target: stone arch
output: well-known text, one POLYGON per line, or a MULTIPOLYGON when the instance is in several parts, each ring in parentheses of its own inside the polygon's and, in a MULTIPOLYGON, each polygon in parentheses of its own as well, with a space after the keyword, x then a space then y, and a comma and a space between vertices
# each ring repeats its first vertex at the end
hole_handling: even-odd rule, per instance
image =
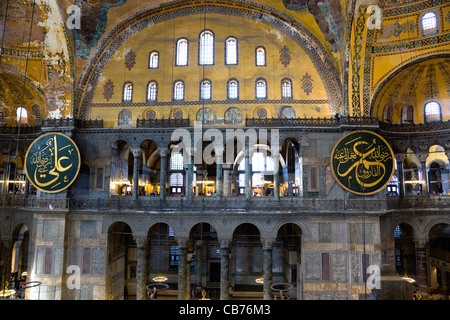
POLYGON ((84 119, 89 113, 89 108, 96 88, 107 62, 119 47, 133 35, 141 30, 157 23, 165 22, 178 16, 179 10, 183 10, 183 15, 192 15, 204 13, 216 13, 254 19, 279 30, 296 42, 304 49, 312 63, 317 70, 324 85, 328 96, 331 102, 330 107, 332 113, 338 112, 341 104, 341 85, 336 68, 335 68, 330 55, 324 46, 314 34, 304 26, 289 16, 269 6, 247 2, 225 2, 218 4, 211 4, 207 6, 200 5, 193 5, 188 2, 182 3, 174 1, 152 7, 147 10, 139 12, 119 23, 97 46, 97 50, 91 52, 88 63, 82 73, 78 88, 82 95, 74 109, 74 115, 84 119), (95 88, 87 92, 88 87, 95 88))

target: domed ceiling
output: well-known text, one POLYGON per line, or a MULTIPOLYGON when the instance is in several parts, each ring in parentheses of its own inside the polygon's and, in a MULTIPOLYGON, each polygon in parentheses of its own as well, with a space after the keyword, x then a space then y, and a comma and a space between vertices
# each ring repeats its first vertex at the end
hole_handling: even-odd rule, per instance
POLYGON ((441 58, 435 58, 416 63, 405 68, 398 72, 385 82, 379 90, 377 94, 373 108, 373 116, 383 119, 383 112, 386 106, 392 106, 392 117, 391 121, 394 123, 400 123, 401 109, 404 105, 410 105, 414 107, 414 123, 423 123, 423 114, 424 106, 427 102, 434 101, 438 102, 441 106, 443 115, 448 114, 448 110, 450 95, 450 57, 443 57, 441 58))
MULTIPOLYGON (((2 121, 9 125, 15 125, 16 117, 16 109, 22 107, 28 110, 28 114, 33 114, 33 106, 39 107, 39 112, 38 117, 45 117, 47 114, 45 106, 45 102, 40 92, 35 89, 33 85, 27 82, 24 84, 24 80, 9 73, 0 71, 0 108, 3 112, 3 117, 2 121)), ((35 119, 32 115, 28 124, 33 124, 35 119)))

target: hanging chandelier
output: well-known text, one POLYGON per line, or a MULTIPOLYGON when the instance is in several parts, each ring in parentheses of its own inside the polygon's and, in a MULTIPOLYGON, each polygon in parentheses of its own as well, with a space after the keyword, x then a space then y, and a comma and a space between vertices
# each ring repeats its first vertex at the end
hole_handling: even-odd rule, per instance
POLYGON ((152 280, 159 283, 169 280, 168 279, 167 277, 162 275, 161 272, 160 272, 158 276, 154 277, 152 280))
POLYGON ((263 284, 264 283, 264 279, 263 275, 259 278, 255 279, 255 282, 259 284, 263 284))
POLYGON ((413 283, 416 281, 414 279, 409 277, 405 274, 406 275, 401 278, 409 282, 409 283, 413 283))

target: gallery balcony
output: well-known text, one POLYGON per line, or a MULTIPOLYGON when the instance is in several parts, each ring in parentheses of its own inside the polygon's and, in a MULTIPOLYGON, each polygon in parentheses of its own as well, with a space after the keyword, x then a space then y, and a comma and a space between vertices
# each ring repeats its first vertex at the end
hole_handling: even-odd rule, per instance
POLYGON ((311 212, 320 213, 326 215, 359 213, 364 212, 368 214, 393 211, 411 212, 415 210, 433 210, 444 211, 450 209, 450 196, 429 196, 408 196, 403 198, 396 196, 389 196, 384 200, 368 197, 357 197, 349 199, 335 199, 288 197, 281 197, 278 202, 272 197, 252 197, 248 200, 243 196, 224 197, 220 199, 215 197, 197 196, 190 200, 185 197, 168 197, 162 201, 158 196, 140 196, 136 201, 130 196, 112 196, 108 199, 83 197, 79 196, 71 198, 40 198, 35 195, 26 196, 22 194, 1 196, 0 204, 4 208, 16 208, 31 209, 39 211, 66 210, 87 211, 91 210, 113 212, 168 213, 174 212, 237 213, 260 213, 307 214, 311 212))
POLYGON ((278 202, 272 197, 252 197, 247 200, 244 196, 236 197, 224 197, 220 199, 213 197, 195 197, 191 200, 181 197, 168 197, 162 201, 159 197, 142 196, 135 200, 130 196, 112 196, 108 199, 81 197, 74 197, 70 199, 62 198, 39 198, 34 195, 25 196, 20 194, 3 197, 1 201, 5 208, 11 207, 15 208, 32 209, 37 212, 62 211, 70 210, 81 211, 127 212, 152 213, 179 213, 177 212, 236 214, 246 213, 295 214, 322 213, 326 215, 361 213, 362 209, 369 214, 373 212, 378 213, 386 209, 386 203, 377 199, 365 199, 363 203, 360 198, 350 199, 332 199, 289 197, 281 197, 278 202))

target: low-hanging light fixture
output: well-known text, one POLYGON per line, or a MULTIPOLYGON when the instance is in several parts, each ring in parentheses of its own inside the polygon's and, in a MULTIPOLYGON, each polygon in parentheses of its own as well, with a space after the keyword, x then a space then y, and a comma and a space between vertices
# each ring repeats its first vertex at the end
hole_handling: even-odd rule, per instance
POLYGON ((152 279, 152 280, 156 282, 161 283, 167 281, 168 279, 167 277, 162 275, 160 271, 159 273, 160 274, 152 279))
POLYGON ((263 284, 264 282, 264 278, 262 274, 261 277, 256 279, 255 278, 255 282, 259 284, 263 284))
POLYGON ((409 277, 405 274, 402 278, 403 279, 409 282, 410 283, 414 283, 415 281, 414 279, 409 277))

